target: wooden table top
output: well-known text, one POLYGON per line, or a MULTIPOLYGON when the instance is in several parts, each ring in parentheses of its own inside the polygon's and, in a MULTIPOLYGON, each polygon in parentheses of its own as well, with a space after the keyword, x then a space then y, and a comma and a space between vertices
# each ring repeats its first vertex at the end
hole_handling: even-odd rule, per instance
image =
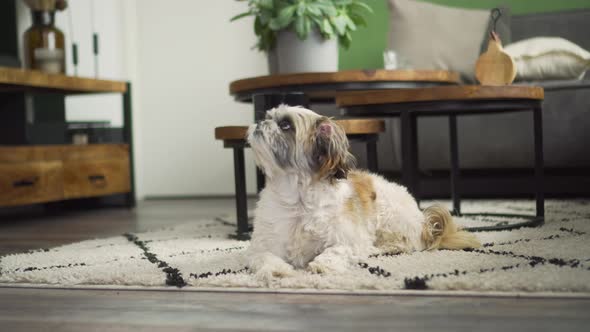
POLYGON ((343 92, 339 93, 336 98, 336 104, 341 107, 383 104, 388 104, 416 102, 452 101, 463 100, 517 100, 521 99, 530 100, 544 100, 544 91, 542 87, 528 86, 492 86, 470 85, 464 85, 462 86, 445 86, 414 89, 402 89, 382 90, 343 92))
POLYGON ((29 70, 17 68, 4 67, 0 67, 0 91, 6 91, 15 92, 19 91, 28 92, 54 92, 68 94, 108 93, 123 93, 127 91, 127 87, 126 82, 94 79, 70 76, 59 74, 51 74, 35 70, 29 70))
MULTIPOLYGON (((341 126, 347 135, 377 134, 385 131, 385 124, 384 120, 378 119, 342 119, 334 121, 341 126)), ((249 126, 225 126, 215 128, 215 139, 220 140, 240 140, 245 139, 247 132, 249 126)))
MULTIPOLYGON (((236 96, 256 92, 262 90, 275 89, 286 91, 290 87, 297 87, 298 91, 309 89, 309 91, 305 91, 310 97, 329 98, 333 99, 339 90, 349 90, 372 89, 371 84, 397 83, 406 87, 416 87, 422 85, 429 85, 458 84, 460 80, 458 73, 441 70, 346 70, 348 71, 329 72, 282 74, 254 77, 234 81, 230 83, 229 89, 230 94, 236 96), (342 84, 350 84, 351 86, 345 88, 342 84)), ((388 88, 382 85, 378 88, 388 88)))

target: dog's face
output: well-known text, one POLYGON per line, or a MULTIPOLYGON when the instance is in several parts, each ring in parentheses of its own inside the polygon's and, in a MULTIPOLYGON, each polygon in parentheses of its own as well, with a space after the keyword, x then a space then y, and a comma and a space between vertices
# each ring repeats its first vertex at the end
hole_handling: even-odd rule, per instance
POLYGON ((282 105, 267 112, 266 119, 249 127, 248 141, 254 152, 256 162, 270 179, 281 174, 294 172, 303 175, 308 175, 317 180, 345 178, 348 172, 354 165, 354 158, 349 152, 349 143, 343 130, 336 123, 305 108, 282 105))

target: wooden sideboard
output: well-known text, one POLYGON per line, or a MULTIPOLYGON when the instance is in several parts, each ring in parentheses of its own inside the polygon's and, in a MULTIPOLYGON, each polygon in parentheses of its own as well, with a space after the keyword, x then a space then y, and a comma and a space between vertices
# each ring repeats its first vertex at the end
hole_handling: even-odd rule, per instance
POLYGON ((0 144, 0 207, 9 207, 21 205, 52 202, 72 199, 96 197, 117 194, 125 194, 127 206, 135 206, 131 104, 131 86, 129 82, 111 81, 44 73, 37 71, 0 67, 0 105, 13 93, 46 93, 62 95, 109 93, 121 93, 123 105, 123 143, 75 145, 71 144, 31 145, 26 144, 12 145, 0 144))
POLYGON ((93 197, 130 192, 131 188, 129 160, 129 146, 125 144, 94 144, 85 146, 69 145, 35 146, 31 147, 21 146, 0 146, 0 206, 12 206, 25 204, 42 203, 68 199, 93 197))

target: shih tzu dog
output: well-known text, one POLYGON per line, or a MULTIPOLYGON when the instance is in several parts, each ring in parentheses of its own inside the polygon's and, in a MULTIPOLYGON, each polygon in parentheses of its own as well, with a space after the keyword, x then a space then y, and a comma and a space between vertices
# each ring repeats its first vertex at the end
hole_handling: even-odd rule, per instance
POLYGON ((253 150, 256 162, 266 175, 266 187, 261 191, 254 218, 254 230, 248 256, 251 270, 263 278, 291 276, 295 269, 304 269, 316 273, 336 272, 345 270, 360 259, 377 252, 410 252, 418 250, 475 248, 481 245, 473 235, 458 228, 447 209, 440 206, 432 206, 422 211, 406 188, 390 182, 379 176, 354 169, 354 158, 349 152, 349 144, 345 133, 336 123, 305 108, 284 106, 267 111, 266 119, 251 126, 248 131, 248 141, 253 150))

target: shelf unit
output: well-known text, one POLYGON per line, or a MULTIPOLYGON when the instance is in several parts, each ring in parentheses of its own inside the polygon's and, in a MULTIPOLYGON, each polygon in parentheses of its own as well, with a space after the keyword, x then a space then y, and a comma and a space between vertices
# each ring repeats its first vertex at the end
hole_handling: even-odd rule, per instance
MULTIPOLYGON (((123 142, 114 144, 65 145, 61 144, 35 145, 21 144, 15 145, 0 144, 0 207, 53 202, 72 199, 98 197, 116 194, 124 194, 127 207, 135 206, 135 192, 132 127, 131 82, 102 80, 45 73, 39 71, 14 68, 0 67, 0 107, 9 102, 15 93, 69 95, 111 93, 120 93, 123 97, 123 142)), ((3 116, 0 111, 0 122, 3 116)))

